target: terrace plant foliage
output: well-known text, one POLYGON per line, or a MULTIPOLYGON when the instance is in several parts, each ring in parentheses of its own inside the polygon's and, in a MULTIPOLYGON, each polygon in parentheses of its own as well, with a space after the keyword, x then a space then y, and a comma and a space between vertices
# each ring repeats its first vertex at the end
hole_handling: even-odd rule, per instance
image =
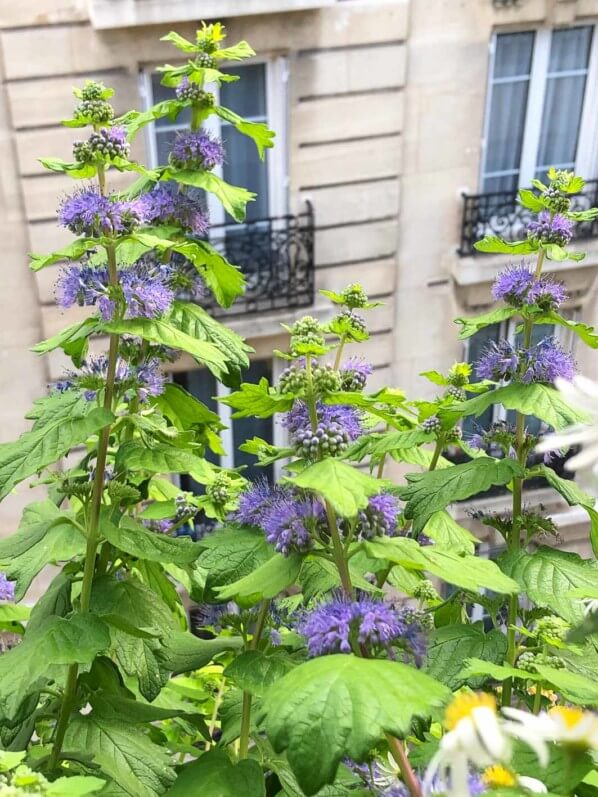
POLYGON ((552 170, 547 184, 520 193, 521 203, 538 215, 525 242, 483 239, 480 250, 533 256, 499 276, 493 294, 504 304, 479 318, 458 319, 462 339, 506 317, 518 319, 521 339, 491 346, 475 368, 458 362, 446 373, 426 372, 438 396, 419 402, 392 387, 368 391, 373 367, 353 351, 369 338, 367 316, 377 310, 359 285, 322 293, 333 308, 326 323, 307 315, 287 326, 289 346, 276 354, 286 366, 275 384, 242 382, 252 351, 240 337, 201 307, 206 295, 226 309, 244 290, 244 276, 211 242, 203 192, 212 192, 231 216, 241 223, 253 194, 220 178, 224 146, 201 127, 214 113, 253 140, 261 157, 273 142, 273 132, 218 105, 211 86, 237 79, 219 66, 254 55, 246 41, 226 48, 222 25, 202 26, 194 42, 168 33, 184 63, 160 70, 173 98, 114 120, 108 87, 90 81, 75 92, 78 102, 69 126, 82 129, 71 162, 44 157, 43 165, 74 178, 74 191, 59 207, 59 222, 76 236, 62 251, 32 256, 32 269, 61 263, 56 293, 61 306, 84 305, 90 314, 34 348, 40 355, 60 350, 73 364, 28 413, 32 428, 0 448, 0 495, 4 498, 30 477, 47 487, 47 497, 26 507, 18 530, 0 542, 0 625, 13 642, 0 657, 0 795, 266 797, 467 794, 521 795, 533 791, 589 797, 598 793, 598 753, 596 620, 586 601, 597 598, 598 564, 535 542, 557 532, 549 517, 523 500, 525 481, 540 476, 570 505, 580 505, 588 516, 588 537, 598 551, 598 521, 593 498, 533 456, 538 439, 529 416, 558 431, 584 419, 552 385, 555 378, 573 376, 573 359, 550 338, 531 344, 535 324, 562 324, 594 348, 598 341, 592 329, 559 315, 565 289, 543 273, 547 261, 581 257, 568 249, 573 224, 597 214, 572 212, 569 198, 583 187, 582 178, 552 170), (279 447, 255 437, 240 447, 262 466, 277 465, 278 482, 247 482, 241 469, 229 471, 212 463, 222 453, 220 417, 165 375, 165 371, 181 352, 232 389, 224 400, 235 417, 273 417, 285 427, 289 444, 279 447), (497 485, 512 494, 511 511, 478 515, 504 539, 504 552, 495 562, 479 555, 477 538, 450 515, 452 503, 478 497, 497 485), (189 107, 191 128, 176 135, 168 163, 152 169, 131 159, 130 142, 147 125, 164 116, 174 120, 189 107), (462 434, 462 419, 478 417, 496 403, 515 415, 472 436, 462 434), (44 596, 29 609, 30 584, 50 564, 57 566, 44 596), (110 189, 113 172, 130 172, 134 182, 121 193, 110 189), (178 487, 177 475, 189 475, 199 487, 194 493, 178 487), (192 635, 185 606, 196 603, 192 635), (481 606, 485 620, 471 619, 481 606), (406 474, 398 483, 396 462, 406 474))

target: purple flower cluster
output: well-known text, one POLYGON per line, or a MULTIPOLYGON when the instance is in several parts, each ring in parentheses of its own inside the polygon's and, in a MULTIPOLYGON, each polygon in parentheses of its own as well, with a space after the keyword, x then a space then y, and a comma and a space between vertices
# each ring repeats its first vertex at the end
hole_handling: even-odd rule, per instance
POLYGON ((139 200, 143 209, 144 223, 153 224, 175 225, 198 236, 203 236, 207 233, 209 226, 208 217, 199 199, 194 198, 188 194, 178 191, 169 185, 158 183, 152 190, 140 196, 139 200))
POLYGON ((320 503, 298 495, 291 489, 279 486, 272 487, 265 480, 256 483, 240 497, 239 506, 231 518, 239 523, 256 526, 262 529, 268 542, 275 546, 275 550, 287 556, 296 551, 308 551, 312 545, 312 530, 320 521, 323 515, 323 508, 320 503))
POLYGON ((9 580, 4 572, 0 571, 0 601, 14 601, 15 589, 15 583, 9 580))
POLYGON ((490 379, 494 381, 517 380, 527 384, 533 382, 552 383, 558 376, 571 381, 576 371, 575 363, 570 353, 566 351, 552 338, 548 337, 528 349, 518 349, 505 339, 488 346, 476 364, 476 375, 482 379, 490 379))
POLYGON ((119 271, 119 288, 110 288, 107 268, 103 267, 94 268, 87 265, 73 265, 63 269, 56 283, 56 297, 58 304, 65 310, 76 304, 80 306, 98 306, 102 320, 109 321, 115 317, 117 306, 117 298, 120 294, 125 304, 124 317, 128 319, 135 318, 155 318, 169 310, 175 297, 175 293, 171 286, 173 279, 174 270, 172 266, 155 262, 148 258, 143 258, 132 265, 119 271))
MULTIPOLYGON (((115 383, 120 392, 124 393, 128 390, 135 390, 141 402, 145 402, 151 396, 158 396, 164 391, 165 381, 164 375, 160 369, 160 361, 156 358, 150 358, 136 366, 132 366, 120 356, 116 362, 115 383)), ((79 372, 70 371, 65 374, 64 378, 55 383, 54 388, 60 392, 77 388, 83 390, 83 396, 88 401, 93 401, 106 382, 108 373, 108 359, 106 355, 101 355, 96 357, 90 357, 83 363, 79 372)))
POLYGON ((198 169, 211 170, 223 163, 225 154, 223 146, 221 141, 202 131, 185 130, 178 133, 173 143, 169 158, 172 165, 179 169, 198 169))
POLYGON ((512 267, 499 274, 492 288, 493 297, 497 300, 502 300, 514 307, 520 307, 524 305, 537 305, 543 310, 550 310, 558 308, 567 297, 565 287, 562 282, 557 282, 545 276, 535 280, 533 273, 524 264, 520 266, 512 267))
POLYGON ((364 389, 368 378, 373 372, 373 366, 361 358, 355 357, 351 357, 341 367, 340 372, 342 389, 348 391, 359 391, 364 389))
POLYGON ((361 539, 370 539, 376 536, 393 536, 396 532, 398 519, 400 513, 398 500, 393 495, 383 493, 370 497, 367 509, 358 512, 357 523, 357 532, 361 539))
POLYGON ((309 655, 313 657, 337 653, 351 653, 354 645, 360 645, 389 648, 391 644, 406 633, 407 627, 399 613, 381 601, 364 596, 353 601, 343 598, 337 598, 328 603, 322 604, 307 614, 298 626, 298 631, 306 638, 309 655))
POLYGON ((555 214, 551 219, 551 213, 545 209, 538 216, 536 220, 530 221, 527 228, 528 237, 533 241, 543 244, 555 244, 561 246, 566 246, 570 241, 573 235, 574 222, 561 214, 555 214))
POLYGON ((63 200, 58 211, 59 223, 75 234, 93 237, 105 235, 118 235, 130 232, 143 221, 143 209, 138 200, 119 200, 114 195, 104 196, 97 190, 93 188, 85 188, 77 191, 63 200))
MULTIPOLYGON (((327 425, 336 424, 343 429, 351 442, 363 434, 362 417, 360 412, 348 405, 327 405, 317 401, 316 410, 318 424, 327 425)), ((311 428, 308 408, 305 402, 296 401, 291 410, 283 416, 282 423, 289 431, 293 439, 301 431, 311 428)))

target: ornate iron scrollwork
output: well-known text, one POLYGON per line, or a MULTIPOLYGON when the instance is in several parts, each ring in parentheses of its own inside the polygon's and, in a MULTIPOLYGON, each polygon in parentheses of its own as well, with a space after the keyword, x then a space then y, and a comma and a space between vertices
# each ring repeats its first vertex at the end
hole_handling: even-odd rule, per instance
MULTIPOLYGON (((463 194, 464 199, 460 244, 458 252, 461 256, 475 255, 474 243, 486 235, 496 235, 508 241, 522 240, 526 238, 526 227, 533 214, 518 203, 516 192, 504 191, 474 195, 463 194)), ((582 192, 573 198, 573 209, 578 210, 588 209, 598 204, 598 179, 586 182, 582 192)), ((598 220, 575 224, 574 238, 589 238, 598 236, 598 220)))

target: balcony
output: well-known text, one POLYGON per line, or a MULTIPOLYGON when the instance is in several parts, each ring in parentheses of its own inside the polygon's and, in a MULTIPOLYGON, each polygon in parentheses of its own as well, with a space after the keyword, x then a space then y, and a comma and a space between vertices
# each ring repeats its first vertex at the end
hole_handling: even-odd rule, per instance
POLYGON ((193 0, 89 0, 89 12, 93 27, 100 30, 150 25, 179 23, 199 19, 224 19, 233 17, 288 12, 321 8, 335 5, 340 0, 204 0, 200 4, 193 0))
POLYGON ((200 302, 217 317, 222 316, 232 317, 307 307, 314 303, 314 214, 312 204, 307 202, 305 211, 297 215, 288 215, 253 220, 242 225, 230 224, 215 225, 210 228, 210 243, 241 269, 247 280, 245 292, 228 311, 220 307, 212 300, 200 302))
MULTIPOLYGON (((463 211, 460 244, 458 251, 460 256, 465 257, 478 254, 474 247, 474 243, 486 235, 496 235, 508 241, 525 240, 527 225, 533 215, 529 210, 518 203, 516 194, 511 191, 504 191, 475 195, 463 194, 463 211)), ((587 181, 582 192, 574 197, 572 207, 576 210, 585 210, 598 205, 598 180, 587 181)), ((583 239, 598 237, 598 220, 576 224, 574 238, 583 239)))

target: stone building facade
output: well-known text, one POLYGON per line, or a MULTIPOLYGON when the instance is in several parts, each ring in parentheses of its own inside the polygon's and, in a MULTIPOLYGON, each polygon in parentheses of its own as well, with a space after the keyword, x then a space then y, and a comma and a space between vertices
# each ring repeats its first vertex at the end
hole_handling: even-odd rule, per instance
MULTIPOLYGON (((57 200, 73 187, 67 177, 46 172, 36 160, 41 154, 67 158, 77 133, 59 125, 72 111, 71 87, 93 77, 115 87, 117 112, 162 98, 152 68, 177 54, 158 38, 172 28, 191 36, 200 18, 220 18, 226 23, 230 41, 246 38, 260 55, 247 71, 245 103, 252 118, 266 119, 277 131, 277 146, 260 178, 242 155, 238 183, 246 176, 261 183, 260 218, 301 214, 298 225, 309 228, 308 201, 315 217, 314 247, 307 257, 315 285, 314 314, 321 313, 318 288, 336 289, 356 280, 385 305, 374 315, 371 339, 362 350, 375 366, 372 388, 390 382, 416 397, 432 389, 417 375, 426 368, 444 369, 465 355, 452 323, 454 316, 478 312, 488 302, 490 282, 505 258, 471 255, 467 241, 501 214, 480 200, 468 200, 469 229, 463 234, 464 195, 488 194, 488 124, 490 84, 510 82, 495 71, 497 60, 497 36, 510 33, 529 34, 514 45, 518 58, 530 57, 527 95, 513 126, 520 138, 501 147, 522 147, 520 164, 506 175, 521 180, 535 158, 533 121, 540 113, 550 77, 552 31, 586 28, 587 58, 556 77, 578 78, 574 88, 582 96, 574 160, 589 177, 598 177, 598 103, 596 96, 598 0, 261 0, 22 0, 18 5, 0 0, 0 228, 3 244, 3 290, 0 297, 1 440, 13 439, 24 427, 23 414, 65 364, 57 354, 40 360, 27 349, 77 316, 77 311, 66 316, 53 305, 54 268, 32 275, 27 268, 27 252, 57 249, 69 239, 55 222, 57 200)), ((231 323, 256 348, 255 374, 273 372, 268 353, 282 342, 279 324, 305 312, 286 300, 233 316, 231 323)), ((590 255, 580 264, 556 266, 570 286, 572 314, 594 324, 598 238, 582 242, 590 255)), ((137 140, 137 157, 157 162, 172 130, 157 128, 137 140)), ((23 486, 0 506, 0 532, 10 532, 31 492, 23 486)), ((585 529, 575 511, 555 506, 572 547, 585 529)), ((598 378, 598 357, 580 352, 578 360, 585 374, 598 378)), ((191 361, 179 362, 179 377, 192 387, 200 381, 191 361)), ((237 438, 256 430, 240 427, 228 434, 231 450, 237 438)), ((271 240, 284 222, 273 221, 271 240)), ((113 187, 127 183, 117 174, 113 187)), ((572 40, 565 50, 581 49, 572 40)), ((525 82, 524 71, 512 80, 525 82)))

